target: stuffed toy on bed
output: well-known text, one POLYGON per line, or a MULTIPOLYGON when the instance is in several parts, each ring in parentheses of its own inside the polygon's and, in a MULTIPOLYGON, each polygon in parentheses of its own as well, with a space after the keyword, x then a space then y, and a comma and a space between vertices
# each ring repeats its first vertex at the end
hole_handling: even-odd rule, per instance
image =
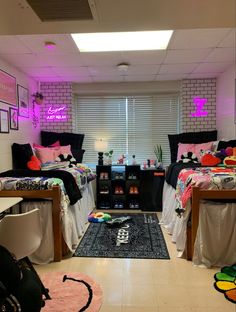
POLYGON ((190 152, 186 152, 181 155, 181 159, 177 162, 182 163, 197 163, 199 162, 198 159, 194 153, 190 152))
POLYGON ((76 166, 76 162, 77 163, 75 158, 72 155, 68 154, 61 154, 54 160, 57 162, 61 162, 68 161, 69 163, 69 167, 73 167, 76 166))

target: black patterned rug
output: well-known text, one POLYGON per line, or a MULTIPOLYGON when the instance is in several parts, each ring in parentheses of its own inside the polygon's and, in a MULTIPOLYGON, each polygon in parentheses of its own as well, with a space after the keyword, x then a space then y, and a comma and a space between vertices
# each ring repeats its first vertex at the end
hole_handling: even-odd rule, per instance
POLYGON ((155 213, 124 214, 112 214, 112 219, 123 216, 130 216, 131 220, 124 222, 124 223, 114 227, 109 226, 104 223, 91 223, 88 228, 74 254, 74 256, 79 257, 123 258, 154 259, 170 259, 166 244, 158 219, 155 213))

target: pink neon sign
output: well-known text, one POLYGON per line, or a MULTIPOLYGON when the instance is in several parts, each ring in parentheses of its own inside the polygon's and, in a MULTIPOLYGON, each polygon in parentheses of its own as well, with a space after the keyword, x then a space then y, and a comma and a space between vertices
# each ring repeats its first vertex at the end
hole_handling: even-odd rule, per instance
POLYGON ((194 103, 196 107, 196 111, 193 113, 191 113, 191 117, 204 117, 208 115, 208 111, 205 111, 203 108, 206 103, 207 103, 207 99, 205 98, 195 97, 193 100, 194 103))
POLYGON ((67 116, 66 115, 62 113, 64 111, 65 107, 66 106, 61 106, 63 107, 55 108, 49 107, 47 114, 48 112, 48 114, 46 118, 48 120, 66 120, 67 118, 67 116))

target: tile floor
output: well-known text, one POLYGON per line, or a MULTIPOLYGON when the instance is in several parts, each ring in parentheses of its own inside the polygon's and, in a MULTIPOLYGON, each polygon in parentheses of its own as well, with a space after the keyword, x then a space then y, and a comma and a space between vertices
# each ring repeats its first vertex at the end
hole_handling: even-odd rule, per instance
POLYGON ((213 286, 214 280, 214 274, 219 271, 219 268, 209 269, 194 267, 191 262, 176 257, 175 245, 171 242, 171 238, 163 228, 163 231, 171 258, 170 260, 117 259, 97 258, 83 258, 73 257, 57 263, 51 263, 47 265, 35 266, 38 273, 53 271, 74 272, 82 272, 89 275, 97 281, 102 287, 104 293, 103 304, 99 312, 207 312, 236 312, 236 306, 225 299, 224 295, 215 290, 213 286))

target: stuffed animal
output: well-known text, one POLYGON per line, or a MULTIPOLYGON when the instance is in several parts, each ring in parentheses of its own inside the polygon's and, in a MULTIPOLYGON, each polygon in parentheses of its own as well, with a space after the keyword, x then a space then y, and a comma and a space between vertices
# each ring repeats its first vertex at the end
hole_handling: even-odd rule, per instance
POLYGON ((121 157, 118 158, 118 162, 116 163, 120 164, 124 164, 125 158, 126 158, 124 154, 122 154, 121 157))
POLYGON ((41 163, 39 159, 34 155, 32 155, 30 161, 27 162, 27 167, 31 170, 40 170, 41 168, 41 163))
POLYGON ((76 162, 77 163, 75 158, 72 155, 68 154, 64 153, 66 154, 61 154, 54 160, 58 162, 68 161, 69 163, 69 167, 73 167, 76 166, 76 162))
POLYGON ((215 166, 221 163, 221 159, 217 157, 210 153, 206 153, 208 154, 204 154, 201 159, 201 165, 204 166, 215 166))
POLYGON ((236 156, 229 156, 225 158, 223 164, 224 162, 224 165, 228 167, 230 166, 234 167, 232 166, 236 166, 236 156))
POLYGON ((186 152, 181 155, 181 159, 177 162, 182 163, 198 163, 198 159, 194 153, 190 152, 186 152))

